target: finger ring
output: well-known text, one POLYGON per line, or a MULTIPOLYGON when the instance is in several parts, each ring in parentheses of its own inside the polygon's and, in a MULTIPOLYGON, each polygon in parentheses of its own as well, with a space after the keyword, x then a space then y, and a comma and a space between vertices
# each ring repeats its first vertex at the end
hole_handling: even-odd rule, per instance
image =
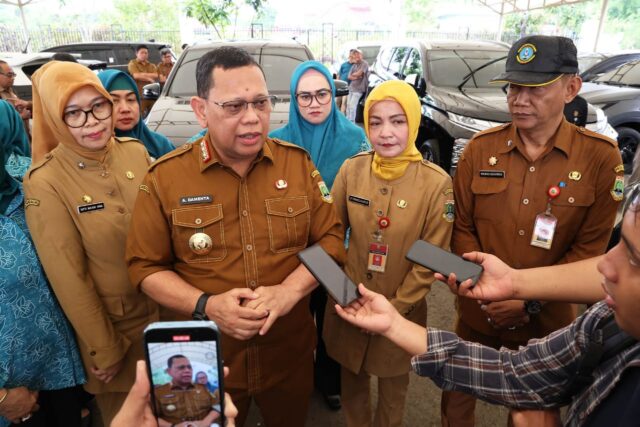
POLYGON ((32 414, 31 413, 21 418, 21 421, 24 422, 28 420, 32 417, 32 414))
POLYGON ((508 330, 512 331, 516 329, 518 327, 516 326, 512 326, 508 328, 508 330))
POLYGON ((490 324, 492 324, 492 321, 490 317, 487 317, 487 322, 490 324))

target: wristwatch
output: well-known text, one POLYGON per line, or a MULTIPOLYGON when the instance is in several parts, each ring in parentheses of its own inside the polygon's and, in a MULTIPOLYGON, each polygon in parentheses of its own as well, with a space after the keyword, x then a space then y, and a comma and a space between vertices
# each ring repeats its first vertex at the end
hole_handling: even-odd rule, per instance
POLYGON ((205 310, 208 299, 213 295, 207 293, 203 293, 198 299, 194 310, 192 313, 192 320, 209 320, 208 315, 207 317, 205 310))
POLYGON ((541 310, 542 306, 541 302, 537 300, 532 300, 528 301, 524 301, 524 308, 527 313, 527 314, 532 315, 539 314, 541 310))

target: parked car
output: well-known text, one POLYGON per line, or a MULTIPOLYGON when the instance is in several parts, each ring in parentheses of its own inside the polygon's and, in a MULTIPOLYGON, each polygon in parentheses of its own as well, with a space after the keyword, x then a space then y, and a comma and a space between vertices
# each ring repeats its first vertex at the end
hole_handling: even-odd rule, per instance
POLYGON ((270 130, 284 126, 288 121, 290 96, 289 85, 293 70, 302 62, 314 59, 313 55, 307 46, 296 42, 279 41, 252 40, 248 41, 225 41, 191 45, 184 50, 173 69, 161 91, 159 84, 145 85, 146 97, 154 98, 153 92, 160 94, 146 119, 147 127, 165 135, 177 145, 181 145, 194 135, 200 132, 201 128, 190 106, 190 98, 196 95, 196 81, 195 77, 197 61, 206 53, 214 48, 226 45, 233 45, 247 50, 261 66, 265 74, 269 94, 278 96, 278 100, 271 114, 270 130))
POLYGON ((171 46, 163 43, 149 42, 126 42, 108 41, 106 42, 96 42, 76 43, 52 47, 43 50, 43 52, 63 52, 75 54, 80 54, 82 59, 90 59, 105 62, 110 69, 117 69, 126 72, 129 61, 136 57, 136 47, 141 44, 145 44, 148 48, 149 52, 148 62, 158 64, 161 60, 160 50, 172 48, 171 46))
MULTIPOLYGON (((0 53, 0 58, 8 63, 16 74, 13 88, 17 96, 21 99, 28 100, 32 100, 32 88, 31 77, 33 73, 43 65, 51 60, 54 53, 38 52, 40 53, 0 53)), ((104 62, 96 60, 86 60, 77 58, 78 62, 94 70, 99 70, 107 67, 104 62)))
MULTIPOLYGON (((368 79, 370 90, 381 82, 393 79, 405 80, 415 87, 422 104, 422 122, 416 144, 423 156, 453 173, 459 157, 467 142, 476 132, 511 121, 503 86, 490 84, 489 80, 504 71, 509 45, 493 41, 435 41, 409 40, 383 44, 368 79)), ((608 124, 603 112, 590 106, 587 121, 587 127, 615 138, 615 132, 608 124)))
POLYGON ((634 52, 629 52, 614 54, 595 53, 579 55, 578 59, 579 63, 580 77, 586 82, 590 81, 628 62, 640 59, 640 51, 636 51, 634 52))
POLYGON ((593 105, 602 109, 607 116, 609 122, 618 133, 618 143, 625 168, 625 173, 631 173, 635 153, 640 142, 640 59, 625 64, 595 79, 591 82, 584 83, 580 95, 593 105))
POLYGON ((381 42, 354 41, 343 44, 338 50, 338 52, 331 66, 331 72, 339 78, 339 70, 342 64, 347 61, 350 50, 356 48, 362 51, 364 60, 371 66, 374 62, 380 49, 381 42))

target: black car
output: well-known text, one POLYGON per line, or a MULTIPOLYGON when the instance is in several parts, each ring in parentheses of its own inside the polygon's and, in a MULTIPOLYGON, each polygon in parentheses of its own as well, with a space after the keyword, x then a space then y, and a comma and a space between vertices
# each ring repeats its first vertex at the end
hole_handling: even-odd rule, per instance
MULTIPOLYGON (((414 86, 422 103, 422 121, 416 144, 424 157, 453 173, 458 158, 468 141, 477 132, 512 120, 511 119, 502 85, 490 84, 489 80, 504 71, 509 45, 493 41, 433 41, 411 40, 400 42, 388 43, 382 46, 369 77, 369 91, 383 81, 397 79, 406 81, 414 86)), ((615 137, 603 113, 589 106, 586 126, 593 130, 615 137)))
POLYGON ((605 113, 609 122, 618 133, 618 143, 625 167, 625 173, 631 173, 634 155, 640 141, 640 59, 625 64, 595 79, 591 82, 584 83, 580 95, 593 105, 601 108, 605 113))
POLYGON ((145 44, 148 48, 149 52, 149 56, 148 61, 153 64, 157 64, 161 62, 161 56, 160 51, 171 47, 167 44, 152 42, 110 42, 98 42, 76 43, 52 47, 43 50, 43 52, 62 52, 80 54, 82 59, 92 59, 101 61, 106 63, 109 69, 117 69, 126 72, 129 61, 136 57, 136 47, 141 44, 145 44))
POLYGON ((631 61, 640 59, 640 52, 626 52, 628 53, 613 54, 593 53, 580 55, 578 59, 579 61, 580 75, 584 82, 591 81, 620 66, 631 61))

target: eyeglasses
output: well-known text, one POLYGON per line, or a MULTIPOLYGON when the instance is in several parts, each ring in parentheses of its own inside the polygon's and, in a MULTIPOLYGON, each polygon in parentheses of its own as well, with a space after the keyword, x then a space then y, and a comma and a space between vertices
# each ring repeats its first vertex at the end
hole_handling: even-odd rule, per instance
POLYGON ((251 104, 256 111, 264 112, 270 110, 277 101, 277 96, 265 96, 252 101, 238 100, 223 102, 218 102, 207 100, 209 102, 221 107, 226 114, 230 116, 234 116, 248 109, 248 105, 251 104))
POLYGON ((1 72, 0 73, 0 74, 5 76, 9 78, 14 78, 18 75, 16 73, 12 72, 7 73, 1 72))
POLYGON ((303 107, 307 107, 311 105, 314 99, 321 105, 325 105, 330 102, 332 98, 332 94, 330 90, 325 89, 321 89, 314 93, 308 92, 301 92, 295 95, 299 106, 303 107))
POLYGON ((64 112, 63 120, 68 127, 75 128, 79 128, 85 125, 88 119, 88 114, 91 113, 96 120, 105 120, 111 116, 113 108, 111 103, 105 100, 94 104, 90 110, 75 109, 64 112))

